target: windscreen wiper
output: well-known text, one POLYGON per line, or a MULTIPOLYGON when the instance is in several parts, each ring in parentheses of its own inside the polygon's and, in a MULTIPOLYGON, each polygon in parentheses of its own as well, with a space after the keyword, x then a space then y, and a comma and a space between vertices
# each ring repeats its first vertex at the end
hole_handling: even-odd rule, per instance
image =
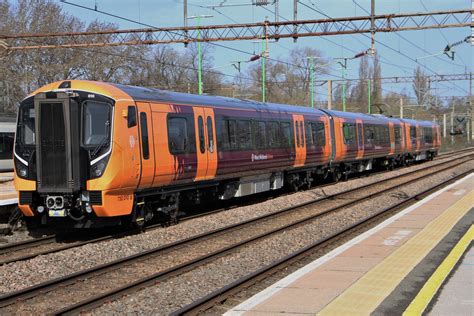
POLYGON ((97 146, 93 151, 91 154, 91 157, 95 157, 97 154, 103 147, 106 143, 109 138, 109 132, 110 122, 108 121, 107 120, 105 124, 106 128, 106 135, 102 138, 100 142, 97 146))

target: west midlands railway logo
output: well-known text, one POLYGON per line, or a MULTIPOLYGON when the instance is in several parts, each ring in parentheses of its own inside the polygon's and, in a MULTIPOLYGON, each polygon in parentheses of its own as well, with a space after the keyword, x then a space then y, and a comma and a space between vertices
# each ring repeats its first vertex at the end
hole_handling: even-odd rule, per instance
POLYGON ((273 159, 273 155, 261 154, 256 154, 258 155, 252 154, 251 157, 252 162, 257 161, 264 160, 273 159))

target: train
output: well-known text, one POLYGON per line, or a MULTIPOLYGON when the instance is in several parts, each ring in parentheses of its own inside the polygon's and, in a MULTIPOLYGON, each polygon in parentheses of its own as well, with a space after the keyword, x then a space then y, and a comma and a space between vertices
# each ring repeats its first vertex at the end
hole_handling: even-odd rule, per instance
POLYGON ((13 163, 13 152, 15 129, 16 131, 15 117, 3 114, 1 114, 0 119, 0 172, 10 172, 14 170, 13 163))
POLYGON ((140 228, 157 215, 162 215, 174 222, 180 212, 186 212, 182 205, 194 205, 203 201, 226 200, 284 188, 295 190, 309 188, 320 179, 345 180, 351 175, 378 168, 388 169, 436 157, 441 143, 439 126, 432 122, 391 118, 379 115, 363 114, 237 99, 218 96, 196 95, 111 83, 77 80, 67 80, 49 84, 28 95, 19 105, 14 151, 15 185, 19 195, 19 208, 27 220, 45 225, 69 225, 80 228, 97 227, 107 225, 129 224, 140 228))

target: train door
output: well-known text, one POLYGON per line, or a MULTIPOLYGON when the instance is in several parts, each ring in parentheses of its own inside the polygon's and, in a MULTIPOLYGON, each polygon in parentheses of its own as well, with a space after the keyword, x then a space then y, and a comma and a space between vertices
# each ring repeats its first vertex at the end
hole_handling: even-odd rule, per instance
POLYGON ((405 132, 405 137, 406 151, 410 152, 415 149, 413 149, 412 133, 411 124, 407 123, 404 124, 405 132))
POLYGON ((140 141, 139 140, 141 151, 141 175, 139 184, 138 188, 143 189, 151 187, 152 185, 155 173, 155 158, 154 153, 153 130, 152 118, 151 111, 149 103, 145 103, 137 102, 138 116, 139 135, 140 141))
POLYGON ((356 159, 360 159, 363 158, 364 154, 364 141, 362 124, 362 120, 358 119, 356 119, 357 135, 358 152, 356 158, 356 159))
POLYGON ((421 141, 423 137, 422 133, 422 129, 417 123, 416 126, 416 149, 418 152, 421 148, 421 141))
POLYGON ((306 159, 306 149, 305 138, 304 117, 301 115, 293 115, 293 122, 295 142, 296 153, 294 167, 304 166, 306 159))
POLYGON ((399 127, 400 129, 400 150, 401 152, 405 152, 406 150, 406 141, 405 133, 406 135, 405 127, 405 123, 401 122, 400 123, 399 127))
POLYGON ((395 153, 395 139, 394 124, 393 122, 389 122, 388 124, 389 128, 389 133, 390 149, 389 154, 392 155, 395 153))
POLYGON ((217 146, 214 113, 212 108, 193 107, 195 126, 197 161, 197 167, 195 181, 210 179, 212 179, 216 176, 218 158, 217 155, 217 146))

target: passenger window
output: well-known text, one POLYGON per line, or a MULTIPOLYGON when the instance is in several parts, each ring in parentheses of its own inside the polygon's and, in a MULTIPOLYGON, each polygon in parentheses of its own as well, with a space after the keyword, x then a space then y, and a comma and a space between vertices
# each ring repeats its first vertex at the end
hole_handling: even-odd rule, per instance
POLYGON ((279 148, 280 146, 280 141, 278 136, 279 134, 279 126, 278 122, 269 122, 266 124, 267 130, 267 135, 269 143, 269 147, 272 148, 279 148))
POLYGON ((211 117, 208 116, 207 119, 207 126, 209 145, 209 150, 212 154, 214 151, 214 145, 213 130, 213 126, 211 117))
POLYGON ((314 124, 316 130, 315 137, 315 144, 319 145, 323 147, 326 145, 325 128, 325 127, 324 123, 320 122, 314 124))
POLYGON ((255 130, 256 134, 255 139, 257 147, 257 148, 262 149, 267 148, 266 135, 266 129, 265 122, 259 121, 257 122, 255 122, 255 130))
POLYGON ((239 148, 242 149, 251 149, 252 145, 251 122, 247 120, 241 120, 237 121, 237 127, 239 144, 239 148))
POLYGON ((394 132, 395 144, 400 144, 401 142, 402 137, 401 132, 401 127, 399 126, 395 126, 394 128, 394 132))
POLYGON ((423 128, 424 140, 427 143, 432 143, 433 141, 433 137, 432 128, 423 128))
POLYGON ((375 144, 380 145, 380 146, 385 144, 389 143, 389 132, 388 127, 384 126, 381 126, 377 125, 379 126, 374 126, 372 127, 374 132, 374 140, 375 144))
POLYGON ((200 152, 203 153, 205 152, 205 144, 204 127, 203 120, 202 116, 199 116, 198 119, 198 126, 199 140, 200 152))
POLYGON ((187 123, 186 118, 178 117, 173 117, 168 119, 168 137, 170 153, 172 154, 183 153, 188 151, 188 140, 187 123))
POLYGON ((148 158, 149 160, 149 141, 148 134, 147 121, 147 117, 146 113, 142 112, 140 114, 141 135, 142 141, 142 145, 143 159, 147 160, 148 158))
POLYGON ((304 137, 303 122, 301 121, 299 122, 299 126, 300 132, 301 142, 300 142, 302 147, 304 147, 305 141, 304 142, 304 137))
POLYGON ((343 129, 344 143, 347 144, 354 144, 355 142, 355 124, 349 123, 343 123, 343 129))
POLYGON ((416 127, 412 126, 410 128, 410 136, 412 145, 416 145, 416 127))
POLYGON ((374 131, 374 127, 373 126, 369 126, 365 125, 364 128, 364 134, 366 143, 371 144, 374 142, 375 135, 374 131))
POLYGON ((298 125, 298 121, 295 121, 295 129, 296 137, 297 147, 300 147, 300 138, 298 125))
POLYGON ((222 128, 222 130, 221 134, 223 139, 222 138, 222 142, 220 145, 222 149, 235 149, 237 148, 236 127, 236 121, 234 120, 223 120, 221 124, 222 128))
POLYGON ((314 136, 312 132, 312 127, 313 123, 311 123, 305 122, 305 134, 306 144, 308 147, 313 145, 314 143, 314 136))
POLYGON ((363 144, 363 137, 362 128, 362 124, 358 123, 360 124, 357 124, 357 129, 358 139, 357 137, 359 145, 360 146, 364 145, 363 144))
POLYGON ((292 143, 291 126, 289 122, 281 122, 280 125, 280 131, 281 145, 285 148, 290 148, 292 147, 292 143))
POLYGON ((135 106, 128 106, 127 120, 127 124, 128 128, 129 128, 133 127, 137 125, 136 110, 135 106))

